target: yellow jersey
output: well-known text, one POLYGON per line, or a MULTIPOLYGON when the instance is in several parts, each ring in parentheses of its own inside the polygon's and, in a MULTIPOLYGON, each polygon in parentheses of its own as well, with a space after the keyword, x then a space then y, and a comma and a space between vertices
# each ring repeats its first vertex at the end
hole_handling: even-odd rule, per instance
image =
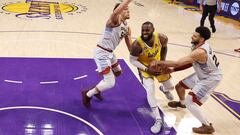
MULTIPOLYGON (((154 40, 153 45, 154 46, 150 47, 142 40, 140 36, 137 39, 138 44, 139 44, 142 49, 142 53, 139 55, 138 60, 140 62, 147 67, 149 66, 152 61, 157 60, 161 60, 161 50, 162 46, 160 41, 159 38, 159 33, 154 32, 153 34, 154 40)), ((168 80, 171 77, 170 74, 167 74, 156 76, 151 75, 146 72, 140 70, 140 74, 143 75, 141 76, 147 78, 152 77, 156 77, 156 79, 160 82, 168 80)))

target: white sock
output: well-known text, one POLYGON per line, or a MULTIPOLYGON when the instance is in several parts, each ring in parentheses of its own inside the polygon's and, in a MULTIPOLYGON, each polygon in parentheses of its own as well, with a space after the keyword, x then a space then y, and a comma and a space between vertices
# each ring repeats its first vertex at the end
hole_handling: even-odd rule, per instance
POLYGON ((200 110, 198 105, 192 101, 192 97, 191 95, 187 95, 185 102, 185 104, 188 109, 192 114, 193 115, 199 120, 202 124, 207 125, 209 126, 210 124, 207 120, 205 116, 203 115, 202 114, 200 110))
POLYGON ((87 94, 88 97, 92 97, 94 95, 98 93, 98 92, 95 87, 94 88, 88 91, 87 94))
POLYGON ((153 114, 155 118, 155 120, 160 119, 161 119, 160 113, 158 107, 157 106, 155 107, 151 107, 153 114))
POLYGON ((174 86, 171 81, 171 79, 168 80, 163 82, 162 83, 164 87, 164 90, 162 91, 167 92, 173 90, 174 90, 174 86))

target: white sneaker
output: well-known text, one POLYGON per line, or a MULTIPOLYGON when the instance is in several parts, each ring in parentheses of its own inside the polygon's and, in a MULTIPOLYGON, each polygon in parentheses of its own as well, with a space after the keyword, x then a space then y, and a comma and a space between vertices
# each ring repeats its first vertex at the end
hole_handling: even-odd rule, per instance
POLYGON ((166 91, 164 87, 164 86, 161 85, 159 88, 161 92, 162 91, 164 93, 167 99, 172 101, 174 98, 170 91, 166 91))
POLYGON ((150 129, 152 133, 156 134, 160 132, 162 125, 162 120, 161 119, 157 119, 154 124, 151 128, 152 129, 150 129))

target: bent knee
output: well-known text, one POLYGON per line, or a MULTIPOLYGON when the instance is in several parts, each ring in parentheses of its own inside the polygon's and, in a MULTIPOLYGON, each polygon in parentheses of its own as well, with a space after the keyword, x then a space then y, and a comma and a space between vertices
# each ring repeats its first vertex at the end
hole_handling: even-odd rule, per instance
POLYGON ((110 80, 105 80, 106 84, 107 84, 108 88, 111 88, 115 86, 115 79, 108 79, 110 80))

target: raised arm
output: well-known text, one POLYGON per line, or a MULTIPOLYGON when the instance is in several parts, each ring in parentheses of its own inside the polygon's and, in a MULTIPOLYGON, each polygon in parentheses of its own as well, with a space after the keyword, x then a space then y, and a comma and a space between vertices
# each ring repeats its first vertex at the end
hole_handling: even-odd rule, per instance
POLYGON ((128 33, 125 37, 125 42, 130 53, 130 51, 132 42, 131 35, 131 30, 129 26, 128 28, 128 33))
POLYGON ((118 16, 122 11, 128 7, 128 4, 133 0, 124 0, 112 13, 109 20, 110 22, 111 23, 116 24, 118 21, 118 16))

